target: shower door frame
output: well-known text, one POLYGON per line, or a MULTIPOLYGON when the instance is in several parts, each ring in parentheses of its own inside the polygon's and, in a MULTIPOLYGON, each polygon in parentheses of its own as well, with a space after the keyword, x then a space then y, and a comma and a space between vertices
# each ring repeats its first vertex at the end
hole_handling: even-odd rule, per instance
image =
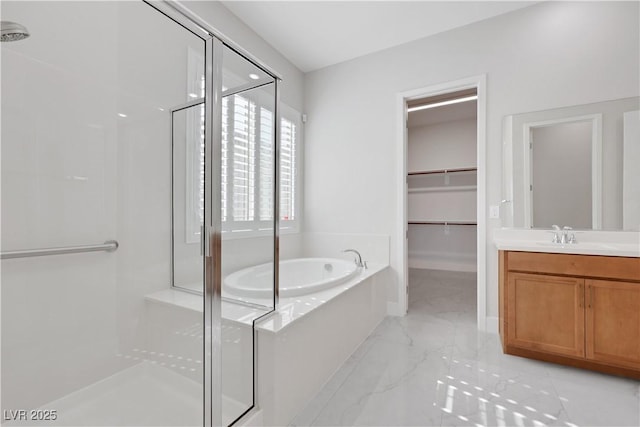
MULTIPOLYGON (((205 130, 204 134, 205 154, 205 215, 202 239, 204 268, 204 331, 203 426, 210 427, 221 425, 221 357, 222 341, 221 337, 222 303, 221 288, 222 284, 221 263, 222 250, 221 183, 222 165, 221 161, 215 161, 216 157, 220 160, 222 151, 222 131, 221 114, 216 114, 222 110, 222 56, 224 46, 228 47, 272 77, 275 85, 274 138, 274 261, 274 279, 273 310, 262 317, 271 313, 277 309, 279 300, 279 153, 280 112, 279 103, 280 75, 208 24, 202 19, 177 1, 167 0, 142 0, 142 1, 200 38, 205 42, 205 130)), ((255 406, 255 335, 254 338, 254 365, 253 404, 240 416, 242 417, 255 406)))

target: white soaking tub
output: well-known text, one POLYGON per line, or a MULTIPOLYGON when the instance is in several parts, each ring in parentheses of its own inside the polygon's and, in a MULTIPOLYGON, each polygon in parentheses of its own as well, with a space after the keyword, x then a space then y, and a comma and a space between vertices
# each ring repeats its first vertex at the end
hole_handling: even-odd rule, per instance
MULTIPOLYGON (((342 284, 358 274, 359 269, 354 262, 331 258, 300 258, 281 261, 279 265, 279 284, 280 297, 288 297, 304 295, 316 292, 342 284)), ((270 298, 273 293, 272 287, 273 279, 273 263, 267 263, 237 271, 225 277, 223 290, 228 294, 248 298, 270 298)))

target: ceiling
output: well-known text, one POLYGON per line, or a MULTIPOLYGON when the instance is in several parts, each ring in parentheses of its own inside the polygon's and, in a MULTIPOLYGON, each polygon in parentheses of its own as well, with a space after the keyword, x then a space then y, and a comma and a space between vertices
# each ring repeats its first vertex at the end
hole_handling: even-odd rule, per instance
POLYGON ((228 0, 222 2, 227 8, 302 71, 308 72, 465 25, 532 5, 538 1, 238 1, 228 0))

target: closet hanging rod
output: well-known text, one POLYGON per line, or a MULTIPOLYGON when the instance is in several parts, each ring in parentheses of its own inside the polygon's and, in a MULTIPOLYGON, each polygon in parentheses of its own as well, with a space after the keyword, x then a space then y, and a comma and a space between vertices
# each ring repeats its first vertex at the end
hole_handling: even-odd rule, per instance
POLYGON ((438 170, 418 171, 408 172, 408 175, 421 175, 438 174, 447 173, 464 172, 468 172, 477 171, 477 167, 474 167, 470 168, 464 168, 444 169, 438 170))
POLYGON ((413 225, 457 225, 472 226, 476 226, 478 222, 464 221, 408 221, 408 224, 413 225))
POLYGON ((117 241, 113 240, 108 240, 101 244, 63 247, 36 249, 9 251, 0 253, 0 259, 4 259, 21 258, 42 256, 68 254, 77 253, 103 251, 112 252, 116 250, 119 245, 117 241))

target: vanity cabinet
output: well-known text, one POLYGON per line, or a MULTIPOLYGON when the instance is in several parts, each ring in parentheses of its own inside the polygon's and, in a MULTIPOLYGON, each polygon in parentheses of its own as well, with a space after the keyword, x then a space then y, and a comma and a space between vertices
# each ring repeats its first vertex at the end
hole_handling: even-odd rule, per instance
POLYGON ((528 357, 634 377, 640 377, 640 258, 558 254, 509 251, 500 251, 500 334, 505 353, 528 357))

